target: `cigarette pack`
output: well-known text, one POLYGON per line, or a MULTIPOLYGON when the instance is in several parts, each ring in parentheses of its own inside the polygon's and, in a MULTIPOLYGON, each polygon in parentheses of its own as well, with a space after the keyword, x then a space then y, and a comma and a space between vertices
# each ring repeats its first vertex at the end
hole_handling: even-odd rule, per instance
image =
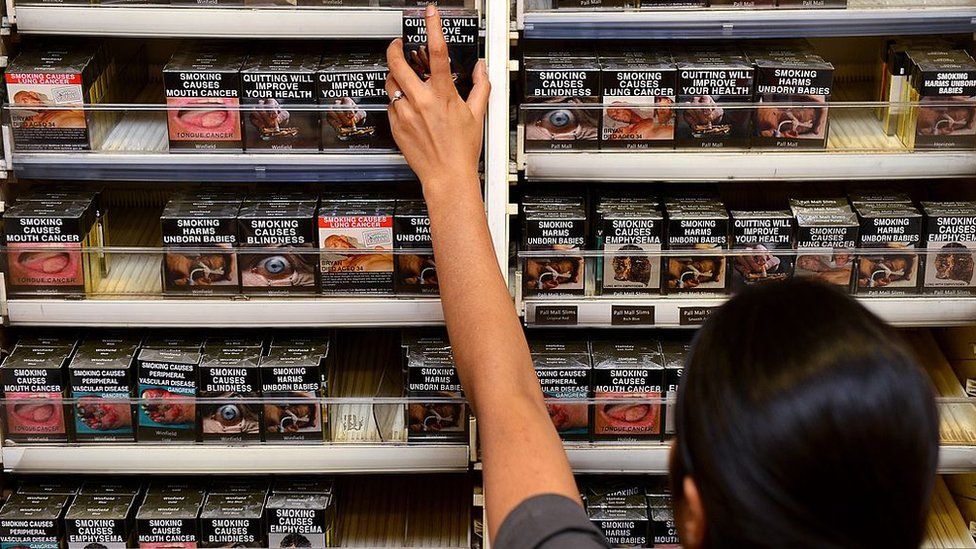
POLYGON ((732 225, 733 250, 750 252, 750 255, 735 255, 732 259, 732 291, 739 291, 751 285, 784 280, 792 277, 795 257, 793 253, 795 225, 793 215, 788 211, 739 211, 731 211, 732 225))
POLYGON ((267 528, 267 541, 270 546, 277 547, 332 547, 336 540, 336 509, 332 494, 271 494, 266 504, 267 528))
POLYGON ((392 151, 397 149, 390 129, 387 107, 390 99, 385 88, 388 72, 385 57, 367 54, 353 54, 330 60, 324 63, 318 72, 317 96, 320 105, 328 106, 329 110, 321 112, 322 149, 328 151, 334 150, 367 151, 392 151))
POLYGON ((315 248, 317 238, 316 223, 316 207, 314 202, 245 202, 238 215, 239 242, 238 261, 240 271, 242 292, 253 294, 286 295, 314 293, 317 287, 318 261, 317 254, 306 252, 315 248), (259 247, 260 254, 251 250, 259 247))
POLYGON ((200 547, 268 547, 265 540, 267 530, 264 523, 264 507, 266 494, 261 492, 251 492, 236 494, 209 494, 200 513, 200 547))
POLYGON ((238 239, 237 217, 240 203, 188 202, 170 201, 160 217, 162 227, 164 254, 162 266, 164 292, 172 294, 195 295, 238 294, 240 283, 236 250, 238 239))
POLYGON ((60 547, 63 535, 62 522, 70 497, 66 495, 40 495, 12 494, 0 509, 0 546, 12 548, 37 549, 56 549, 60 547))
POLYGON ((106 80, 107 59, 100 45, 93 42, 79 42, 68 41, 46 43, 25 51, 13 59, 5 72, 7 96, 13 106, 10 111, 10 121, 13 140, 17 151, 82 151, 99 149, 109 130, 110 119, 105 112, 85 111, 82 106, 106 102, 105 94, 111 83, 106 80))
POLYGON ((266 441, 305 442, 322 442, 325 433, 324 424, 325 420, 320 400, 324 392, 323 379, 319 357, 302 353, 290 353, 284 349, 277 349, 273 347, 270 355, 262 357, 260 361, 261 389, 264 401, 264 436, 266 441))
POLYGON ((599 148, 601 121, 601 64, 595 55, 591 58, 525 58, 525 102, 536 105, 524 109, 525 150, 590 150, 599 148))
POLYGON ((170 149, 182 152, 242 152, 241 87, 241 71, 244 55, 219 49, 199 48, 190 48, 176 52, 163 69, 163 78, 166 99, 170 149))
POLYGON ((595 399, 618 400, 622 401, 594 405, 593 432, 594 439, 635 441, 660 438, 662 433, 662 406, 664 374, 664 358, 659 341, 651 340, 633 342, 613 341, 596 341, 592 342, 593 376, 593 395, 595 399))
POLYGON ((854 272, 854 249, 858 241, 858 220, 846 199, 801 200, 794 199, 789 202, 797 223, 797 255, 794 273, 796 277, 814 277, 850 291, 854 272))
POLYGON ((398 253, 394 256, 395 272, 395 293, 400 294, 412 294, 435 295, 439 293, 436 266, 432 250, 432 242, 430 228, 430 221, 425 203, 421 200, 397 200, 394 224, 394 248, 398 253))
POLYGON ((65 369, 71 352, 69 347, 29 347, 19 346, 4 360, 0 371, 6 410, 4 432, 6 439, 16 442, 68 442, 66 398, 68 383, 65 369))
POLYGON ((754 68, 748 57, 739 50, 731 48, 691 48, 683 54, 676 56, 678 73, 677 86, 677 98, 678 106, 676 132, 676 147, 713 148, 746 147, 750 142, 750 121, 752 113, 750 108, 727 106, 723 108, 723 103, 752 103, 754 91, 754 68))
MULTIPOLYGON (((586 268, 584 256, 572 253, 581 251, 587 242, 587 213, 583 204, 565 196, 568 201, 545 204, 524 204, 522 217, 523 225, 523 249, 528 252, 561 252, 556 254, 526 258, 523 276, 525 295, 584 295, 586 286, 586 268)), ((564 197, 551 197, 557 199, 564 197)))
POLYGON ((97 255, 86 250, 95 244, 95 211, 90 200, 77 200, 67 201, 53 200, 49 201, 22 201, 8 208, 3 214, 4 228, 7 247, 7 261, 8 291, 15 294, 46 295, 84 295, 95 291, 101 280, 102 272, 97 255))
POLYGON ((968 295, 976 291, 976 278, 974 278, 974 259, 973 250, 976 250, 976 202, 922 202, 925 218, 925 238, 927 245, 927 253, 925 263, 923 288, 926 293, 953 295, 968 295))
POLYGON ((319 114, 313 107, 317 104, 316 85, 320 56, 292 51, 275 51, 249 55, 241 71, 241 103, 251 109, 244 114, 244 148, 249 152, 318 152, 320 143, 319 114))
POLYGON ((150 491, 137 512, 136 519, 137 540, 140 547, 163 547, 176 545, 182 547, 196 547, 200 540, 198 529, 198 519, 204 497, 200 492, 192 490, 175 490, 171 493, 161 494, 150 491))
POLYGON ((419 397, 430 397, 448 399, 461 399, 463 394, 450 344, 445 337, 436 335, 426 339, 406 336, 403 345, 407 356, 406 369, 407 395, 411 400, 408 406, 408 440, 441 441, 458 441, 467 439, 467 406, 461 402, 422 402, 419 397))
MULTIPOLYGON (((446 10, 441 13, 441 22, 450 60, 452 77, 461 97, 466 99, 473 86, 472 75, 479 56, 479 29, 480 21, 477 13, 469 10, 446 10)), ((431 72, 429 54, 427 50, 427 37, 426 20, 421 10, 405 10, 402 25, 402 37, 405 56, 412 69, 425 81, 429 79, 431 72)))
POLYGON ((908 147, 918 149, 957 149, 972 150, 976 143, 976 62, 965 50, 927 50, 923 51, 909 50, 911 66, 910 85, 907 89, 911 103, 920 103, 912 108, 907 118, 903 139, 908 147))
POLYGON ((910 294, 917 292, 922 279, 919 275, 921 268, 918 250, 922 247, 923 216, 912 203, 861 203, 855 206, 860 224, 859 233, 859 246, 861 252, 857 260, 857 281, 855 289, 856 294, 877 296, 910 294))
POLYGON ((557 400, 586 400, 590 395, 591 377, 592 369, 588 348, 581 351, 564 348, 559 350, 550 350, 532 353, 532 360, 544 394, 547 400, 546 407, 559 435, 566 440, 579 440, 588 438, 589 430, 589 406, 584 402, 561 403, 557 400))
POLYGON ((260 349, 251 347, 223 347, 215 350, 208 350, 204 353, 200 366, 200 398, 207 400, 200 405, 201 437, 204 442, 259 442, 262 406, 257 402, 244 402, 248 399, 256 400, 261 396, 259 372, 260 349))
POLYGON ((768 47, 750 52, 750 56, 755 64, 755 90, 757 103, 771 106, 758 106, 755 113, 753 146, 786 149, 809 148, 825 148, 828 134, 828 104, 832 95, 834 67, 812 51, 802 48, 778 48, 768 47))
POLYGON ((616 57, 603 57, 601 73, 603 110, 602 116, 601 149, 620 148, 630 150, 640 150, 655 147, 674 147, 675 120, 674 105, 676 98, 676 66, 670 54, 666 51, 653 55, 632 55, 616 57))
POLYGON ((139 442, 192 442, 197 440, 195 399, 198 395, 200 352, 195 350, 167 349, 154 349, 144 348, 138 353, 136 361, 139 404, 137 437, 139 442))
POLYGON ((392 250, 394 246, 393 229, 395 201, 335 200, 322 200, 318 213, 318 241, 321 252, 320 265, 322 294, 393 294, 394 264, 392 250), (346 250, 369 253, 342 253, 346 250))
POLYGON ((667 254, 662 286, 666 293, 726 293, 728 288, 727 281, 727 260, 723 251, 729 249, 729 214, 720 202, 708 200, 698 203, 680 200, 666 202, 667 226, 667 254), (712 250, 718 251, 716 256, 695 254, 681 255, 680 251, 706 252, 712 250))
POLYGON ((64 528, 68 549, 88 549, 96 546, 108 549, 124 549, 132 546, 135 539, 135 531, 134 516, 136 508, 136 495, 83 494, 76 497, 68 509, 64 519, 64 528))
POLYGON ((132 402, 134 395, 134 384, 133 361, 136 350, 134 346, 103 346, 87 342, 79 347, 69 366, 70 396, 74 400, 73 411, 75 436, 78 441, 91 442, 135 442, 135 407, 132 402))
POLYGON ((644 200, 601 197, 596 209, 595 232, 597 249, 603 251, 604 255, 597 258, 596 274, 597 292, 603 295, 616 295, 625 294, 638 295, 655 294, 660 291, 661 277, 661 256, 664 221, 660 206, 654 198, 644 200))

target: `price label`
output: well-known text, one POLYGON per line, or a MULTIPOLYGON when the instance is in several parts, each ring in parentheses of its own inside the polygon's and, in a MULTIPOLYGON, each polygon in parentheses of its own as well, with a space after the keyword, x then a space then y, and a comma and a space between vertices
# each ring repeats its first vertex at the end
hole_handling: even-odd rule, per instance
POLYGON ((681 307, 679 310, 679 326, 701 326, 712 313, 718 309, 718 307, 681 307))
POLYGON ((651 326, 655 325, 655 306, 638 306, 612 305, 611 318, 611 326, 651 326))
POLYGON ((546 306, 538 306, 535 310, 535 324, 541 326, 574 326, 578 324, 578 307, 566 305, 548 305, 546 306))

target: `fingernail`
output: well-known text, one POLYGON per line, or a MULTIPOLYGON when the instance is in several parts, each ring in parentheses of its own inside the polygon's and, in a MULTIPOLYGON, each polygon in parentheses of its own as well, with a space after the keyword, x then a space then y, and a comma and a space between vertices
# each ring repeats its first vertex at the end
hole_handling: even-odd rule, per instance
POLYGON ((436 9, 434 5, 435 4, 429 3, 426 7, 426 16, 429 17, 434 16, 436 13, 436 9))

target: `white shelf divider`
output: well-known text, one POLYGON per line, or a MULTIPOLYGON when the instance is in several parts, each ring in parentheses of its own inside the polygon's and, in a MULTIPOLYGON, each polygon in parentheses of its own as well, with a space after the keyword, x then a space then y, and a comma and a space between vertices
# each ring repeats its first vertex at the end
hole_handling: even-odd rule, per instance
POLYGON ((294 327, 392 327, 438 325, 443 324, 443 315, 439 298, 400 299, 394 298, 337 298, 260 300, 174 299, 67 300, 47 299, 13 299, 7 301, 7 322, 13 326, 137 327, 160 327, 187 328, 196 326, 253 328, 294 327))
POLYGON ((735 152, 669 151, 642 153, 595 152, 591 153, 525 153, 526 178, 533 181, 607 181, 640 182, 656 181, 689 182, 732 180, 762 180, 779 181, 802 180, 900 179, 972 177, 976 172, 976 151, 900 153, 758 152, 735 152))
POLYGON ((60 474, 246 474, 340 473, 433 472, 467 471, 469 466, 469 449, 465 444, 419 445, 375 444, 289 445, 222 446, 198 444, 192 445, 155 446, 125 445, 71 446, 15 446, 2 448, 2 463, 5 471, 17 473, 60 474))
POLYGON ((270 7, 253 8, 241 7, 186 8, 169 6, 80 6, 27 4, 16 6, 17 28, 20 33, 30 34, 85 35, 132 37, 260 38, 295 38, 318 39, 326 38, 379 39, 394 38, 401 34, 401 10, 270 7))
MULTIPOLYGON (((623 474, 668 474, 670 446, 666 444, 656 445, 596 445, 584 443, 566 443, 566 451, 573 470, 578 473, 623 474)), ((942 446, 940 450, 938 470, 943 474, 970 472, 976 470, 976 447, 956 446, 942 446)))
POLYGON ((534 39, 706 39, 809 37, 971 33, 976 29, 976 6, 906 6, 888 5, 858 7, 852 2, 848 9, 792 10, 787 9, 765 10, 678 9, 674 10, 557 10, 526 12, 522 18, 525 36, 534 39))

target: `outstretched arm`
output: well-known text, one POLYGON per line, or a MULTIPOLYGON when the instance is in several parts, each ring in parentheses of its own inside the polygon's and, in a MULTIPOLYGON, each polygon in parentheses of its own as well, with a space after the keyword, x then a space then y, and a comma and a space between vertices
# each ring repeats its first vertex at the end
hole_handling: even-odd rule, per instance
POLYGON ((478 419, 482 452, 489 530, 493 536, 509 512, 528 497, 541 494, 561 494, 578 501, 579 496, 564 449, 548 415, 519 320, 493 252, 477 173, 490 86, 483 61, 474 72, 474 88, 466 102, 460 98, 453 84, 450 63, 437 9, 432 6, 427 9, 428 49, 432 74, 429 82, 421 82, 404 58, 402 41, 394 41, 387 51, 390 73, 386 88, 391 97, 401 90, 404 98, 391 103, 389 111, 393 135, 410 165, 420 179, 428 207, 444 313, 461 382, 478 419))

